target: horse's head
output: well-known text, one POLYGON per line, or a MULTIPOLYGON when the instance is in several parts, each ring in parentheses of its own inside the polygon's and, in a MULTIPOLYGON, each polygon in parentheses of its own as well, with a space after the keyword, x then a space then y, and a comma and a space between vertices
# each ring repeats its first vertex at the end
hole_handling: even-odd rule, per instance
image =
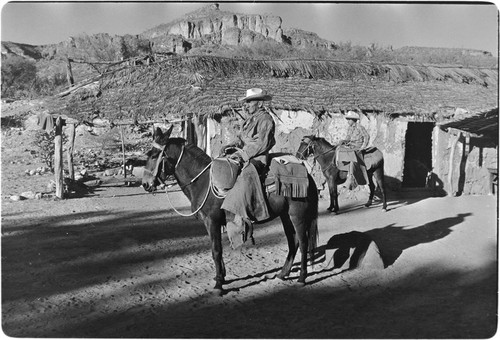
POLYGON ((315 137, 313 136, 304 136, 301 141, 301 143, 296 154, 296 157, 302 160, 304 160, 312 154, 314 154, 314 143, 315 137))
POLYGON ((160 128, 156 128, 153 134, 153 138, 152 149, 147 154, 147 159, 143 174, 142 185, 146 191, 153 192, 160 183, 164 183, 168 177, 174 174, 176 165, 180 155, 181 148, 177 145, 179 143, 173 143, 169 138, 173 128, 172 125, 164 134, 160 128))

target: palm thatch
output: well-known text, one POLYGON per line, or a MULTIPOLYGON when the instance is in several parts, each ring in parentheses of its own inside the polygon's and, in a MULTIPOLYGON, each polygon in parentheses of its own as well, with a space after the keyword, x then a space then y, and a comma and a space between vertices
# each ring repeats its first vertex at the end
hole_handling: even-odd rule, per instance
POLYGON ((486 136, 490 138, 498 140, 498 132, 499 134, 498 126, 499 112, 498 107, 489 111, 482 112, 465 118, 458 119, 448 122, 444 122, 439 126, 444 130, 451 128, 459 130, 479 136, 486 136))
POLYGON ((427 114, 437 112, 443 108, 461 107, 473 112, 497 106, 498 69, 372 63, 328 60, 272 60, 236 59, 207 56, 168 57, 148 65, 115 65, 86 82, 99 81, 101 96, 89 96, 76 91, 62 98, 51 98, 51 110, 84 120, 98 114, 113 120, 127 119, 144 120, 159 118, 170 118, 174 115, 197 114, 216 114, 228 108, 237 108, 241 105, 237 100, 249 87, 261 87, 273 94, 272 109, 306 110, 317 113, 355 109, 391 113, 427 114))

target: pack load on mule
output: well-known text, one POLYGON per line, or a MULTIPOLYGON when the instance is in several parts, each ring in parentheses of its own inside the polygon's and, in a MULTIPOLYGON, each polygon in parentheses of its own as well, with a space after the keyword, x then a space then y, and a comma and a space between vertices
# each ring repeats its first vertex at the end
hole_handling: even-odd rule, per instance
MULTIPOLYGON (((337 214, 339 210, 338 199, 338 190, 337 186, 343 184, 346 180, 348 175, 348 171, 342 168, 342 164, 339 164, 338 157, 338 145, 332 145, 323 138, 312 136, 306 136, 302 138, 301 143, 296 153, 297 158, 304 160, 313 154, 314 160, 319 163, 323 174, 328 183, 330 198, 330 206, 326 209, 337 214)), ((366 167, 368 183, 370 192, 368 200, 365 206, 368 207, 372 205, 375 189, 375 184, 373 178, 375 178, 376 183, 381 192, 382 200, 382 209, 386 211, 387 209, 384 180, 384 160, 382 152, 377 147, 370 147, 359 151, 363 163, 366 167)))
POLYGON ((260 190, 263 199, 259 206, 264 206, 269 216, 264 219, 255 218, 254 211, 245 206, 244 211, 251 220, 251 224, 244 223, 241 229, 228 227, 228 234, 233 246, 252 238, 252 223, 261 223, 280 217, 282 222, 289 250, 284 264, 278 276, 282 280, 290 274, 296 253, 299 247, 301 251, 300 271, 298 282, 304 285, 307 275, 307 254, 312 258, 313 252, 317 245, 318 231, 317 227, 318 205, 318 194, 314 180, 307 172, 303 164, 293 156, 273 155, 266 153, 263 171, 259 173, 244 147, 240 149, 233 147, 227 150, 228 157, 224 159, 217 158, 213 160, 203 150, 181 138, 170 138, 171 129, 165 134, 157 127, 153 137, 153 148, 149 151, 142 181, 145 190, 152 192, 170 176, 174 176, 181 189, 191 202, 192 215, 196 215, 204 224, 210 237, 212 249, 212 256, 216 266, 215 289, 222 292, 226 274, 222 253, 222 234, 223 226, 234 220, 234 213, 224 209, 224 202, 232 203, 231 192, 243 193, 245 199, 256 199, 255 191, 243 190, 245 180, 252 178, 256 191, 260 190), (246 172, 251 173, 246 177, 241 176, 246 172))

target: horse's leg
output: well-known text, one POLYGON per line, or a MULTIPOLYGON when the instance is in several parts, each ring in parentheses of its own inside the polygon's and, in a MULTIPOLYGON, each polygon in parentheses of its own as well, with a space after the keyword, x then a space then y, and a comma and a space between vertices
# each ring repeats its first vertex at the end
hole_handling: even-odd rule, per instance
POLYGON ((332 184, 334 188, 333 192, 334 198, 334 207, 333 212, 336 214, 338 214, 339 210, 338 196, 338 182, 335 180, 333 180, 333 184, 332 184))
POLYGON ((287 240, 289 250, 286 258, 285 263, 282 268, 280 273, 276 276, 283 281, 289 274, 291 270, 296 253, 299 245, 298 241, 295 236, 295 230, 292 222, 288 214, 282 214, 280 217, 282 222, 285 233, 287 240))
POLYGON ((223 259, 223 254, 221 229, 221 225, 215 221, 209 218, 205 219, 207 230, 208 228, 211 241, 212 255, 216 270, 215 283, 214 289, 222 292, 223 290, 222 286, 225 281, 225 277, 226 273, 225 267, 223 259))
POLYGON ((326 209, 329 211, 335 210, 335 203, 336 195, 335 197, 336 186, 330 178, 327 178, 327 182, 329 190, 330 200, 330 204, 328 208, 326 209))
POLYGON ((334 203, 333 210, 334 214, 338 214, 339 210, 338 196, 339 196, 338 190, 338 186, 340 183, 340 172, 336 167, 332 172, 332 179, 331 179, 333 190, 334 203))
POLYGON ((298 283, 305 285, 306 278, 308 273, 307 272, 307 264, 308 244, 308 240, 307 236, 306 227, 304 221, 296 221, 295 225, 296 227, 297 237, 299 241, 299 244, 301 252, 301 260, 300 273, 298 283))
POLYGON ((307 222, 308 220, 308 212, 304 207, 304 203, 300 202, 290 202, 289 215, 287 217, 293 229, 295 236, 295 246, 293 256, 286 259, 291 261, 290 264, 292 264, 294 259, 295 254, 297 250, 297 246, 301 247, 300 248, 301 254, 300 271, 298 281, 298 283, 304 285, 306 280, 307 274, 307 263, 308 249, 309 243, 307 230, 308 230, 307 222))
POLYGON ((366 204, 365 203, 365 207, 369 207, 372 205, 375 189, 375 185, 373 181, 373 172, 372 174, 369 170, 367 173, 368 174, 369 188, 370 193, 369 194, 369 198, 366 204))
POLYGON ((328 188, 329 188, 330 200, 330 206, 326 209, 329 211, 333 212, 337 214, 339 210, 338 201, 338 192, 337 183, 335 179, 337 175, 335 172, 331 171, 330 173, 324 175, 327 180, 328 188))
POLYGON ((381 167, 374 172, 375 180, 376 178, 377 185, 380 189, 382 197, 383 204, 382 209, 386 211, 387 211, 387 206, 385 190, 385 184, 383 167, 381 167))

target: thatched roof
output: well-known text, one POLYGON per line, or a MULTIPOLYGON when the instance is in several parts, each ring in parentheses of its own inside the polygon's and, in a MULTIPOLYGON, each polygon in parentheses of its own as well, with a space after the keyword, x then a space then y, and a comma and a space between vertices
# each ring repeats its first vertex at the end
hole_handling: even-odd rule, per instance
POLYGON ((168 57, 149 65, 116 65, 91 80, 98 80, 101 93, 98 97, 90 96, 85 92, 76 91, 62 98, 51 98, 51 110, 81 119, 87 119, 96 113, 113 120, 130 119, 143 120, 187 114, 216 114, 229 107, 237 108, 241 105, 237 100, 250 87, 262 87, 273 95, 272 107, 276 109, 302 109, 317 113, 341 111, 351 109, 401 114, 427 115, 446 109, 461 107, 471 112, 479 112, 487 108, 496 107, 498 102, 498 69, 372 63, 324 60, 253 60, 203 56, 168 57))
POLYGON ((440 127, 444 130, 451 128, 459 130, 467 133, 471 133, 477 136, 485 136, 493 138, 498 139, 498 135, 499 131, 498 128, 499 112, 498 108, 496 108, 491 110, 484 112, 468 117, 441 124, 440 127))

